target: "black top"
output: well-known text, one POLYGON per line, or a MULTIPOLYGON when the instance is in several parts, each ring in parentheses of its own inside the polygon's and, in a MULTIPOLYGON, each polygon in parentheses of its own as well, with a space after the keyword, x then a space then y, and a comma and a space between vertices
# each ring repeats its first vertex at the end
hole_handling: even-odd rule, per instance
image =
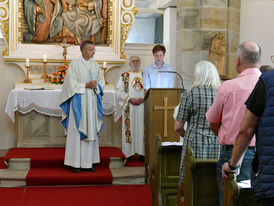
POLYGON ((252 92, 245 103, 248 110, 252 112, 255 115, 259 117, 261 117, 263 114, 266 102, 266 91, 265 84, 262 78, 259 78, 259 79, 254 88, 252 92))

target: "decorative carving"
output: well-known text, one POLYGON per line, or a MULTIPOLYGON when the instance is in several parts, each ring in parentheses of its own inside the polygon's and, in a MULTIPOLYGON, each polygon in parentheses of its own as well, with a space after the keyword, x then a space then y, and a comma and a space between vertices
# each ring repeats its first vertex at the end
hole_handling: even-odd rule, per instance
MULTIPOLYGON (((48 53, 49 63, 63 62, 62 51, 56 47, 59 44, 56 42, 47 41, 43 44, 34 44, 36 43, 28 44, 24 43, 23 38, 28 26, 24 17, 25 17, 23 6, 25 1, 21 0, 10 1, 8 0, 0 0, 0 18, 1 28, 7 47, 3 54, 4 60, 8 62, 13 62, 17 64, 25 71, 25 67, 22 67, 21 62, 25 61, 25 57, 32 57, 34 61, 43 62, 41 58, 43 54, 48 53)), ((120 64, 124 63, 125 56, 123 51, 123 47, 135 17, 138 11, 135 7, 135 0, 97 0, 103 2, 106 6, 101 10, 105 12, 102 16, 107 17, 103 24, 102 36, 97 35, 99 41, 102 39, 107 45, 98 44, 96 58, 95 60, 100 62, 106 60, 120 64)), ((79 56, 78 48, 74 46, 68 50, 71 52, 66 57, 68 62, 69 61, 79 56)), ((64 43, 61 38, 60 42, 64 43)), ((67 40, 66 43, 70 43, 67 40)))
POLYGON ((3 51, 3 55, 8 55, 8 50, 9 50, 8 46, 9 38, 9 9, 8 11, 9 5, 9 1, 7 0, 0 0, 0 23, 2 24, 1 29, 2 34, 5 40, 7 46, 5 50, 3 51))
POLYGON ((154 110, 164 110, 164 132, 163 137, 167 138, 168 137, 167 128, 168 127, 167 120, 167 111, 170 110, 174 110, 176 106, 168 106, 168 97, 164 97, 164 105, 162 106, 154 106, 154 110))
POLYGON ((109 15, 110 13, 108 20, 108 37, 107 42, 109 42, 109 46, 112 47, 113 45, 113 35, 112 37, 113 29, 112 23, 113 21, 114 5, 114 0, 110 0, 108 1, 109 15))
POLYGON ((226 49, 226 45, 225 36, 221 33, 219 33, 213 37, 212 40, 211 45, 210 52, 208 60, 213 63, 216 67, 219 73, 219 75, 225 75, 225 65, 226 49))
POLYGON ((64 65, 66 63, 67 53, 68 55, 67 48, 71 46, 73 46, 68 44, 67 44, 65 40, 64 44, 57 44, 63 48, 63 52, 62 55, 64 58, 64 65))
POLYGON ((135 4, 134 0, 123 0, 123 2, 121 8, 121 27, 120 46, 120 57, 121 59, 125 59, 126 58, 123 50, 123 47, 128 36, 130 30, 134 22, 135 17, 138 12, 138 10, 135 6, 135 4))
POLYGON ((180 185, 177 192, 177 206, 183 206, 183 204, 184 202, 186 206, 188 202, 189 204, 189 197, 192 197, 193 186, 192 181, 193 181, 192 170, 194 169, 195 165, 195 159, 192 148, 190 147, 188 147, 185 154, 184 158, 185 176, 185 177, 189 177, 184 179, 184 180, 180 185), (185 196, 186 198, 183 197, 185 196))
POLYGON ((240 190, 237 184, 235 175, 233 174, 229 174, 227 179, 222 179, 221 183, 221 187, 223 192, 223 205, 233 205, 234 200, 239 196, 240 190))

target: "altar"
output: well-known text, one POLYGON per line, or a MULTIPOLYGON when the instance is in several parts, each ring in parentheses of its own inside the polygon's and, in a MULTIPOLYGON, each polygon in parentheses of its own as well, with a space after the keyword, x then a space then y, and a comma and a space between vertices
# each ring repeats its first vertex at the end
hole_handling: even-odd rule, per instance
MULTIPOLYGON (((61 110, 58 103, 60 92, 61 94, 61 89, 47 86, 39 87, 35 86, 31 88, 25 87, 24 89, 24 84, 18 84, 15 88, 10 91, 6 105, 5 111, 14 123, 15 121, 17 137, 17 147, 59 147, 65 145, 65 130, 61 123, 61 110)), ((121 147, 121 126, 120 122, 114 123, 113 118, 113 114, 115 110, 115 90, 114 85, 106 85, 104 89, 104 95, 102 100, 104 119, 104 126, 103 130, 99 135, 99 140, 100 146, 110 146, 121 147)))

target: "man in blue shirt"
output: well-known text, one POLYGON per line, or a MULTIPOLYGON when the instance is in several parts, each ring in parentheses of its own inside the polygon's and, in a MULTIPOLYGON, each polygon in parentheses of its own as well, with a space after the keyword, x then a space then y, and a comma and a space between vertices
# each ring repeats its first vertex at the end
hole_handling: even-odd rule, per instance
POLYGON ((164 58, 166 50, 164 46, 160 45, 155 45, 152 51, 155 61, 155 62, 146 68, 143 73, 143 82, 144 90, 147 90, 151 88, 173 88, 174 86, 174 75, 173 73, 169 73, 170 71, 173 72, 174 70, 171 66, 165 63, 164 62, 164 58))

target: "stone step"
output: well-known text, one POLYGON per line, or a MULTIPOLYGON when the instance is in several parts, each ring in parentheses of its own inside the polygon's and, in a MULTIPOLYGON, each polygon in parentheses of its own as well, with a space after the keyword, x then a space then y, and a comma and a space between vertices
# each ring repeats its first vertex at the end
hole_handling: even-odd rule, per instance
POLYGON ((113 176, 113 180, 112 184, 115 185, 123 185, 140 184, 144 184, 145 182, 145 168, 143 167, 125 167, 121 168, 117 168, 111 169, 111 171, 113 176))
MULTIPOLYGON (((30 167, 30 158, 12 158, 8 160, 8 168, 12 169, 16 169, 20 170, 25 169, 29 169, 30 167)), ((115 168, 122 168, 123 166, 123 159, 122 159, 118 157, 111 157, 110 160, 109 167, 110 169, 115 168)))
POLYGON ((13 159, 9 159, 8 162, 8 167, 9 169, 20 170, 26 170, 30 169, 30 158, 11 158, 13 159))
POLYGON ((111 157, 110 159, 109 168, 111 169, 118 168, 122 168, 124 166, 124 162, 123 159, 122 159, 118 157, 111 157))
MULTIPOLYGON (((8 160, 8 169, 0 169, 0 187, 11 187, 26 186, 26 176, 30 167, 30 158, 13 158, 8 160)), ((116 157, 111 157, 109 167, 112 173, 113 179, 113 183, 111 184, 118 185, 142 184, 146 183, 145 182, 145 171, 144 167, 124 167, 123 159, 116 157)))
POLYGON ((0 169, 0 187, 13 187, 26 186, 26 176, 28 172, 28 169, 21 169, 23 170, 8 168, 6 169, 0 169))
MULTIPOLYGON (((144 184, 145 182, 145 168, 143 167, 123 167, 121 168, 112 168, 111 170, 113 178, 113 180, 112 184, 115 185, 123 185, 140 184, 144 184)), ((6 169, 0 169, 0 187, 13 187, 26 186, 26 176, 28 172, 28 169, 20 169, 8 168, 6 169)))

